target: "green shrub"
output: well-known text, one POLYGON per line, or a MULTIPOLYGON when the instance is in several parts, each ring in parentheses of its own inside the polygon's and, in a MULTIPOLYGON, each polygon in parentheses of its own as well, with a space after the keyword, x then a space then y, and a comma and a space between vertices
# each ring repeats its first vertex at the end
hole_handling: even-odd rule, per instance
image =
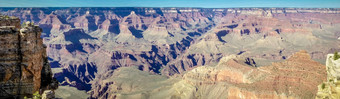
POLYGON ((26 22, 24 22, 21 24, 21 28, 27 27, 26 26, 26 22))
POLYGON ((6 15, 5 14, 5 19, 9 19, 10 17, 6 15))
POLYGON ((335 51, 334 56, 334 60, 336 60, 340 58, 340 56, 337 51, 336 53, 335 51))
POLYGON ((33 99, 41 99, 42 98, 38 91, 36 91, 33 95, 33 99))
POLYGON ((324 89, 325 87, 325 83, 322 83, 321 88, 324 89))

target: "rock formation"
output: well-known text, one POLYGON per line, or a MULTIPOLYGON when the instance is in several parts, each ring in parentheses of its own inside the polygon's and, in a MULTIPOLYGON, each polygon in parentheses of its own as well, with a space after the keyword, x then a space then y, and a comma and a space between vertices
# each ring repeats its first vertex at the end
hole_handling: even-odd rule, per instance
POLYGON ((120 68, 114 71, 107 72, 106 76, 102 76, 95 78, 101 80, 95 80, 91 93, 91 97, 102 98, 132 98, 143 97, 152 99, 161 98, 176 98, 195 99, 200 98, 204 99, 208 98, 221 99, 225 98, 238 99, 261 99, 265 98, 272 99, 288 98, 291 99, 295 98, 306 99, 310 99, 316 97, 317 85, 326 80, 326 75, 325 66, 316 62, 311 59, 309 54, 305 51, 301 51, 296 53, 283 62, 276 62, 269 66, 255 67, 244 65, 239 61, 242 60, 241 56, 232 55, 222 58, 216 66, 206 66, 198 67, 189 71, 180 77, 173 77, 167 78, 163 76, 153 75, 146 72, 139 71, 135 68, 120 68))
POLYGON ((328 54, 327 57, 326 64, 327 76, 327 80, 328 81, 324 82, 318 86, 318 91, 316 99, 339 99, 340 97, 340 81, 337 80, 340 80, 340 59, 334 60, 334 54, 328 54))
POLYGON ((0 97, 18 97, 29 96, 33 94, 34 92, 44 90, 49 88, 53 80, 52 77, 52 72, 49 64, 47 59, 46 50, 46 46, 43 45, 43 41, 40 37, 42 29, 37 26, 32 25, 29 21, 26 26, 25 26, 20 29, 20 19, 15 17, 5 18, 4 16, 0 16, 0 72, 0 90, 0 97))
MULTIPOLYGON (((340 44, 339 38, 340 34, 339 8, 223 8, 219 9, 207 8, 143 8, 137 7, 123 8, 97 8, 0 8, 0 12, 4 14, 19 17, 21 20, 34 22, 41 27, 43 31, 42 36, 47 48, 47 54, 52 68, 61 71, 54 76, 61 82, 62 85, 75 87, 80 90, 90 91, 100 87, 97 80, 103 80, 96 77, 104 78, 110 75, 108 72, 124 67, 135 67, 141 71, 149 72, 154 75, 161 75, 169 77, 175 77, 184 75, 189 71, 201 66, 214 65, 223 57, 235 54, 245 57, 237 62, 244 65, 251 65, 258 68, 269 65, 273 62, 286 60, 299 50, 307 50, 313 60, 321 62, 326 58, 325 54, 336 51, 340 51, 340 46, 333 46, 340 44)), ((242 82, 236 79, 235 82, 242 82)), ((277 79, 281 79, 280 75, 277 79)))

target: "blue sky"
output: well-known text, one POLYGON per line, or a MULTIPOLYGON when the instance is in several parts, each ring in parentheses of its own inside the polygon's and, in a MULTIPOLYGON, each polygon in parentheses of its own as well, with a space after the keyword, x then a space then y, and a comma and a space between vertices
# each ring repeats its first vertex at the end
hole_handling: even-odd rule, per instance
POLYGON ((326 8, 340 8, 340 0, 0 0, 0 7, 194 7, 215 8, 219 8, 242 7, 294 7, 313 8, 317 7, 326 8))

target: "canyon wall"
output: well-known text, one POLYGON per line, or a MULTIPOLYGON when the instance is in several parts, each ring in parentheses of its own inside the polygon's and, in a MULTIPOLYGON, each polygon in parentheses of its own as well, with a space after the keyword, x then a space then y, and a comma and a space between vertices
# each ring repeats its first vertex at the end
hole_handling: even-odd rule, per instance
POLYGON ((31 23, 27 23, 24 27, 20 28, 20 19, 15 17, 9 17, 5 18, 5 16, 0 16, 0 72, 0 89, 0 97, 14 97, 18 96, 21 97, 25 95, 29 96, 30 95, 37 91, 43 91, 39 89, 47 89, 48 85, 52 82, 52 72, 49 64, 47 60, 46 49, 43 44, 43 40, 40 37, 42 30, 41 28, 37 26, 31 25, 31 23))
MULTIPOLYGON (((75 87, 80 90, 90 91, 99 88, 103 88, 100 94, 104 94, 105 88, 98 84, 102 80, 108 78, 111 74, 107 73, 123 67, 135 67, 141 71, 149 72, 154 75, 160 75, 170 77, 180 77, 184 75, 189 71, 201 66, 214 65, 224 57, 234 54, 244 57, 241 62, 251 67, 256 67, 269 66, 272 62, 285 61, 296 52, 300 50, 306 50, 312 59, 322 63, 324 63, 327 54, 336 51, 340 51, 340 42, 338 39, 340 36, 340 9, 336 8, 223 8, 219 9, 207 8, 141 8, 137 7, 123 8, 84 8, 0 8, 0 13, 18 17, 22 20, 34 22, 42 28, 43 32, 41 36, 47 47, 46 50, 51 67, 60 71, 54 76, 60 81, 61 85, 75 87)), ((237 78, 232 80, 239 81, 237 78)), ((281 76, 276 78, 281 79, 281 76)))
POLYGON ((118 99, 133 98, 137 98, 160 99, 158 98, 171 99, 175 98, 182 99, 207 99, 211 98, 218 99, 226 99, 224 98, 233 99, 311 99, 315 97, 317 92, 317 85, 326 80, 326 70, 325 66, 315 61, 311 60, 311 56, 305 51, 300 51, 295 53, 285 61, 272 63, 272 65, 260 67, 252 67, 247 65, 242 62, 242 56, 236 55, 232 55, 224 57, 219 61, 217 65, 198 67, 187 72, 183 76, 177 77, 166 77, 158 75, 153 75, 146 72, 140 71, 136 68, 124 67, 106 73, 105 76, 101 76, 97 77, 94 83, 93 88, 90 92, 92 98, 114 98, 118 99))

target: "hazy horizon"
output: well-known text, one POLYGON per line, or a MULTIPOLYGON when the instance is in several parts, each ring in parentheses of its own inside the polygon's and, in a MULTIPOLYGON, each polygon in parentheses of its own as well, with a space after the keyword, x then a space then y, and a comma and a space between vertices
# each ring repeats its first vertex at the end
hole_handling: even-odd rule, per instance
POLYGON ((283 0, 279 1, 273 0, 240 0, 236 1, 228 0, 175 0, 164 0, 160 1, 150 0, 110 0, 112 1, 106 0, 88 0, 84 1, 78 0, 25 0, 0 0, 0 7, 177 7, 212 8, 268 8, 272 7, 283 8, 340 8, 340 1, 336 0, 321 0, 323 1, 317 0, 283 0))

